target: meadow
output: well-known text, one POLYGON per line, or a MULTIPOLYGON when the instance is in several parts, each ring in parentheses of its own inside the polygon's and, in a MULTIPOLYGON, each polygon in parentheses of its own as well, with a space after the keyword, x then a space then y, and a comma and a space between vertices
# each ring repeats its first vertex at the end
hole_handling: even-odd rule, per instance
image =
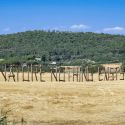
MULTIPOLYGON (((7 116, 8 124, 12 124, 13 121, 15 121, 15 124, 19 125, 22 118, 24 119, 24 124, 29 125, 125 125, 125 82, 124 80, 104 81, 100 81, 96 80, 92 82, 78 82, 74 81, 68 82, 50 82, 49 80, 46 82, 24 82, 20 81, 14 83, 12 79, 9 83, 4 81, 2 75, 0 75, 1 79, 0 84, 0 107, 4 112, 8 111, 7 116)), ((47 77, 49 74, 43 74, 43 78, 47 77)))

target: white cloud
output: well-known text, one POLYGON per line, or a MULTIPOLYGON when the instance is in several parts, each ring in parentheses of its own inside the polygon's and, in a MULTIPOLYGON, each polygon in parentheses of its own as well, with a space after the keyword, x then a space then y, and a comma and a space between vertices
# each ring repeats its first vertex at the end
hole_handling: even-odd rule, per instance
POLYGON ((48 29, 52 30, 65 31, 79 31, 88 30, 90 27, 87 25, 82 24, 78 24, 78 25, 75 24, 71 26, 62 26, 50 28, 48 29))
POLYGON ((124 27, 116 26, 115 27, 111 27, 105 28, 101 30, 99 30, 93 31, 96 33, 102 33, 115 34, 125 34, 125 28, 124 27))
POLYGON ((104 28, 103 31, 105 33, 121 33, 125 30, 124 29, 123 27, 115 26, 117 27, 104 28))
POLYGON ((62 31, 66 31, 67 28, 63 26, 61 26, 57 27, 49 28, 52 30, 62 31))
POLYGON ((7 27, 2 30, 5 32, 9 32, 10 31, 10 27, 7 27))
POLYGON ((23 27, 22 30, 27 30, 27 28, 25 27, 23 27))
POLYGON ((75 30, 85 30, 89 28, 91 28, 87 25, 81 24, 75 25, 77 24, 73 25, 69 28, 75 30))

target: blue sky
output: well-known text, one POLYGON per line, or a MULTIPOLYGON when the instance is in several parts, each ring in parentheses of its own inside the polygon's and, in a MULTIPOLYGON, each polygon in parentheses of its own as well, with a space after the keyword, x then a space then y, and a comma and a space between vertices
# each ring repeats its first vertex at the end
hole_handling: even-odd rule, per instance
POLYGON ((125 0, 0 0, 0 34, 6 34, 20 32, 30 30, 47 30, 74 31, 79 32, 77 31, 90 32, 104 33, 119 34, 125 34, 125 0))

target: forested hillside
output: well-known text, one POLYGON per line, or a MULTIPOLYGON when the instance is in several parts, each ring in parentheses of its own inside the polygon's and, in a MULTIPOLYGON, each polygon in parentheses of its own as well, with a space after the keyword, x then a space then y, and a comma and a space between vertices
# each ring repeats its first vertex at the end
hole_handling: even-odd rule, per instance
POLYGON ((87 33, 62 32, 58 32, 52 31, 54 32, 38 31, 29 31, 25 32, 8 35, 0 35, 0 60, 4 60, 4 62, 21 62, 34 61, 36 57, 37 58, 41 58, 42 62, 54 61, 61 62, 65 62, 67 63, 79 60, 88 59, 96 62, 99 63, 120 62, 125 61, 125 36, 117 35, 102 34, 90 33, 91 32, 87 33))

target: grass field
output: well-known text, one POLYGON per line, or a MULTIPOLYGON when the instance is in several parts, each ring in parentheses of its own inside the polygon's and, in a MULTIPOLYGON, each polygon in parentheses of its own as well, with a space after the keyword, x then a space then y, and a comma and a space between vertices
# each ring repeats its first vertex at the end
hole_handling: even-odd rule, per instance
POLYGON ((106 81, 98 82, 100 81, 78 83, 80 82, 20 82, 16 83, 12 82, 0 82, 0 109, 4 109, 4 111, 11 110, 8 114, 8 120, 14 120, 18 122, 23 117, 27 125, 125 125, 125 81, 106 81))

